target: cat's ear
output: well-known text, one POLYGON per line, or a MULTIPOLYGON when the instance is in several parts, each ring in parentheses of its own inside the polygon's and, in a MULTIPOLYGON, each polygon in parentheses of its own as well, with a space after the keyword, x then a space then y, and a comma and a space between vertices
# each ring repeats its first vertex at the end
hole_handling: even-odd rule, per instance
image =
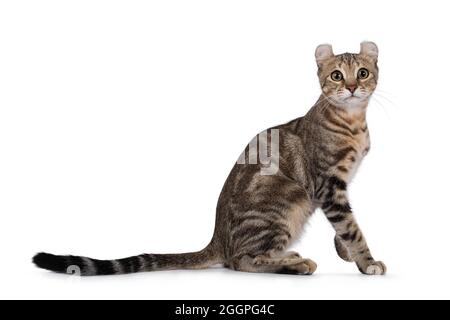
POLYGON ((369 42, 365 41, 360 44, 360 53, 361 55, 365 55, 369 57, 375 61, 377 61, 378 57, 378 49, 377 45, 373 42, 369 42))
POLYGON ((325 61, 330 58, 334 56, 333 49, 332 51, 332 46, 329 44, 322 44, 318 46, 315 51, 315 56, 318 67, 319 66, 325 61))

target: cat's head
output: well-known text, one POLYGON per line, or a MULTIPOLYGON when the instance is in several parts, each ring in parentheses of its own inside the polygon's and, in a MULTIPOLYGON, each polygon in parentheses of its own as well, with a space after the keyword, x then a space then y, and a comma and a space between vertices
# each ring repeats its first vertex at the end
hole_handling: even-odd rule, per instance
POLYGON ((343 53, 345 54, 334 55, 331 45, 325 44, 318 46, 315 53, 316 60, 318 67, 318 73, 319 79, 324 96, 334 104, 340 107, 350 107, 354 106, 365 105, 377 86, 378 72, 377 62, 378 56, 378 49, 375 43, 371 42, 362 42, 359 54, 343 53))

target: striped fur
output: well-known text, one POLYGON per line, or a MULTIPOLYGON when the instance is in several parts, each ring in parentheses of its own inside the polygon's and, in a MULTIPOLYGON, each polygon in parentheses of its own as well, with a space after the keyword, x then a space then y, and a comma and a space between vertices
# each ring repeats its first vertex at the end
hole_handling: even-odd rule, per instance
POLYGON ((126 258, 113 260, 101 260, 77 256, 59 256, 46 253, 39 253, 33 257, 33 262, 39 267, 61 273, 72 273, 71 270, 79 271, 81 276, 104 275, 114 275, 159 270, 188 269, 196 269, 205 268, 212 264, 220 263, 220 259, 216 258, 214 251, 210 246, 198 252, 179 254, 143 254, 126 258))
MULTIPOLYGON (((236 163, 226 181, 218 201, 214 235, 209 245, 199 252, 180 254, 145 254, 118 260, 98 260, 84 257, 68 256, 57 256, 41 252, 32 259, 37 266, 57 272, 65 272, 75 265, 82 275, 98 275, 121 274, 145 271, 177 269, 200 269, 219 263, 231 269, 249 272, 266 272, 292 274, 312 274, 317 266, 312 260, 303 258, 296 252, 286 252, 287 248, 301 235, 302 228, 316 208, 321 208, 336 232, 335 245, 338 255, 346 261, 354 261, 361 272, 367 274, 385 274, 386 268, 383 263, 373 259, 364 237, 355 219, 348 199, 347 188, 362 159, 370 149, 370 139, 366 119, 366 111, 370 97, 376 87, 378 76, 377 60, 378 50, 374 43, 361 43, 361 53, 334 55, 330 45, 320 45, 315 52, 322 94, 314 106, 305 116, 271 129, 278 129, 279 153, 276 172, 270 175, 261 174, 264 165, 250 160, 249 145, 245 151, 246 164, 236 163), (340 72, 343 78, 331 77, 332 72, 340 72), (368 72, 359 73, 362 67, 368 72), (369 75, 362 79, 358 74, 369 75)), ((267 145, 275 138, 270 130, 267 145)))

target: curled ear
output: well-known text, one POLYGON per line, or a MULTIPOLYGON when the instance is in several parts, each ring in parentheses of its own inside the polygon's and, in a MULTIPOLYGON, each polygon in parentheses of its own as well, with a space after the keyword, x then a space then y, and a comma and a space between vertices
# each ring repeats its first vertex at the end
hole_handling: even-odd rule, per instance
POLYGON ((361 55, 365 55, 376 61, 378 58, 378 49, 377 45, 373 42, 369 42, 365 41, 367 42, 362 42, 360 45, 360 53, 361 55))
POLYGON ((316 48, 315 55, 316 61, 318 66, 319 66, 326 60, 334 56, 333 49, 332 51, 332 46, 329 44, 321 44, 316 48))

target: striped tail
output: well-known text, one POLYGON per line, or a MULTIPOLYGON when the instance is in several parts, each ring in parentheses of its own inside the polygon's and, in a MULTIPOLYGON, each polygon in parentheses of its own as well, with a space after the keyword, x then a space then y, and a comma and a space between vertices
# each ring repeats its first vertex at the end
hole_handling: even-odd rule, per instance
POLYGON ((84 257, 67 255, 63 256, 46 253, 38 253, 33 258, 33 263, 38 267, 60 273, 76 274, 83 276, 125 274, 148 271, 183 269, 203 269, 221 262, 215 255, 210 245, 204 249, 198 252, 175 254, 146 254, 115 260, 100 260, 84 257))

